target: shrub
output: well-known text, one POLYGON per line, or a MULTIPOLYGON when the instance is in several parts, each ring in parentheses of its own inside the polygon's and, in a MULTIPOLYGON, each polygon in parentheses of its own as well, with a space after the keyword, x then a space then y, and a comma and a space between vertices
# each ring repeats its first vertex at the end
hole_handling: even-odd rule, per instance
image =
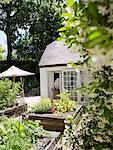
POLYGON ((16 100, 16 96, 19 92, 20 88, 20 83, 15 83, 8 79, 2 79, 4 80, 0 80, 0 110, 4 109, 10 106, 11 105, 13 105, 16 100))
POLYGON ((75 110, 76 103, 75 102, 75 101, 70 100, 70 93, 64 92, 58 95, 60 98, 56 100, 54 100, 53 106, 56 111, 59 112, 65 113, 66 112, 71 112, 75 110))
POLYGON ((43 137, 47 135, 49 133, 43 129, 42 126, 38 125, 40 124, 32 121, 23 120, 19 120, 19 121, 14 119, 14 118, 1 117, 0 120, 0 150, 29 150, 32 146, 33 148, 33 144, 37 143, 38 136, 39 137, 43 137))
POLYGON ((44 99, 45 98, 40 99, 40 101, 32 108, 32 112, 37 113, 41 113, 54 112, 56 112, 54 111, 62 113, 69 112, 73 112, 75 109, 76 104, 75 101, 70 100, 70 94, 66 92, 64 92, 58 95, 60 98, 56 100, 44 99))
POLYGON ((46 113, 50 110, 52 106, 51 101, 52 100, 48 99, 41 98, 39 102, 32 108, 32 112, 37 113, 46 113))
POLYGON ((79 125, 76 125, 76 121, 72 118, 70 119, 70 123, 68 119, 69 126, 65 129, 63 141, 63 145, 65 146, 64 150, 69 148, 71 150, 79 150, 83 149, 84 150, 112 150, 113 148, 113 69, 109 66, 103 66, 101 70, 97 71, 94 76, 95 80, 91 83, 89 85, 86 89, 90 95, 88 107, 87 105, 85 114, 82 115, 82 118, 78 124, 79 125))

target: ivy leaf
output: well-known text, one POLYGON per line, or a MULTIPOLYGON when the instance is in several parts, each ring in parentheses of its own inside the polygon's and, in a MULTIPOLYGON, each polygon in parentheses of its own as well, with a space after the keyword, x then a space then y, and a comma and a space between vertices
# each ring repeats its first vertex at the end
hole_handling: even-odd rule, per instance
POLYGON ((94 32, 90 34, 88 38, 90 39, 88 40, 93 40, 98 37, 101 36, 101 32, 99 31, 94 31, 94 32))
POLYGON ((61 27, 58 31, 63 32, 61 31, 66 31, 67 29, 65 27, 61 27))
POLYGON ((104 116, 108 121, 111 117, 110 118, 111 114, 110 116, 110 110, 107 108, 105 108, 104 111, 104 116))
POLYGON ((74 4, 74 0, 68 0, 68 7, 72 7, 74 4))
POLYGON ((67 13, 62 14, 62 17, 71 17, 71 14, 67 12, 67 13))
POLYGON ((57 41, 62 41, 63 39, 63 37, 59 37, 58 36, 57 41))

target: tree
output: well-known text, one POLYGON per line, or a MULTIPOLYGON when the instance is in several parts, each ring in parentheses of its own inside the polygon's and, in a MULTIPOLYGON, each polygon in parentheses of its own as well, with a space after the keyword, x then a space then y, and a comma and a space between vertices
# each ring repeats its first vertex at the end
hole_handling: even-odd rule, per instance
POLYGON ((32 1, 18 0, 11 0, 7 1, 5 0, 1 0, 0 3, 0 30, 4 31, 7 37, 7 48, 8 46, 7 59, 10 64, 12 57, 12 49, 14 41, 17 39, 18 35, 20 35, 19 32, 20 27, 21 29, 25 29, 29 26, 28 25, 30 18, 31 7, 29 6, 33 5, 32 1))
POLYGON ((29 30, 26 31, 25 36, 17 41, 16 41, 15 45, 15 49, 17 49, 17 53, 18 59, 38 59, 38 61, 42 53, 47 45, 55 40, 59 36, 57 31, 61 26, 61 13, 63 10, 63 6, 64 8, 65 1, 57 0, 44 0, 40 1, 37 1, 36 7, 35 8, 32 13, 32 21, 30 25, 29 23, 29 30))

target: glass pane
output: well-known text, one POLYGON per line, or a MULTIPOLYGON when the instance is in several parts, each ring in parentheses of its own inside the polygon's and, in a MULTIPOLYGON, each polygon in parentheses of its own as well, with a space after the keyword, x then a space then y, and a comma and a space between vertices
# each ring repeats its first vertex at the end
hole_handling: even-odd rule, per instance
POLYGON ((63 71, 64 84, 63 82, 64 86, 65 90, 66 90, 71 93, 71 95, 72 99, 76 99, 74 98, 78 96, 77 95, 75 91, 75 90, 77 86, 77 75, 76 71, 65 71, 64 73, 63 71))

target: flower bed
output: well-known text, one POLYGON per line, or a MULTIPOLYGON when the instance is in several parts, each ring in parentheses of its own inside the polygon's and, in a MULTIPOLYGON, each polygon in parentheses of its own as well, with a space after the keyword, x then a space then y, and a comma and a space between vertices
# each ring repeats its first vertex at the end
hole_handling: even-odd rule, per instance
POLYGON ((73 112, 75 111, 76 103, 76 102, 71 100, 70 98, 70 94, 66 92, 62 92, 64 93, 60 93, 58 96, 58 99, 52 99, 52 100, 48 98, 49 99, 41 98, 40 100, 36 105, 32 107, 30 112, 37 114, 52 113, 62 113, 73 112))
POLYGON ((81 105, 77 105, 76 107, 76 111, 75 112, 65 113, 60 114, 62 113, 56 114, 46 114, 48 113, 44 114, 33 114, 27 113, 29 114, 23 114, 22 117, 27 119, 30 120, 34 120, 32 121, 36 120, 40 120, 42 125, 43 125, 43 128, 48 130, 53 131, 63 132, 65 127, 65 119, 68 115, 72 115, 76 113, 79 113, 81 111, 82 107, 81 105))
POLYGON ((70 94, 66 92, 60 94, 58 99, 56 100, 45 99, 43 98, 34 106, 33 107, 30 111, 30 112, 23 114, 22 117, 29 120, 41 120, 41 124, 43 125, 44 129, 46 129, 50 131, 54 131, 63 132, 65 127, 65 119, 66 119, 68 115, 72 115, 78 113, 78 112, 81 108, 80 104, 79 106, 75 101, 70 100, 70 94))
POLYGON ((65 117, 61 116, 59 116, 52 114, 26 114, 22 115, 22 117, 27 119, 30 120, 34 120, 32 121, 36 120, 40 120, 42 125, 43 125, 43 128, 47 130, 54 131, 63 132, 64 130, 65 124, 64 123, 65 117))

